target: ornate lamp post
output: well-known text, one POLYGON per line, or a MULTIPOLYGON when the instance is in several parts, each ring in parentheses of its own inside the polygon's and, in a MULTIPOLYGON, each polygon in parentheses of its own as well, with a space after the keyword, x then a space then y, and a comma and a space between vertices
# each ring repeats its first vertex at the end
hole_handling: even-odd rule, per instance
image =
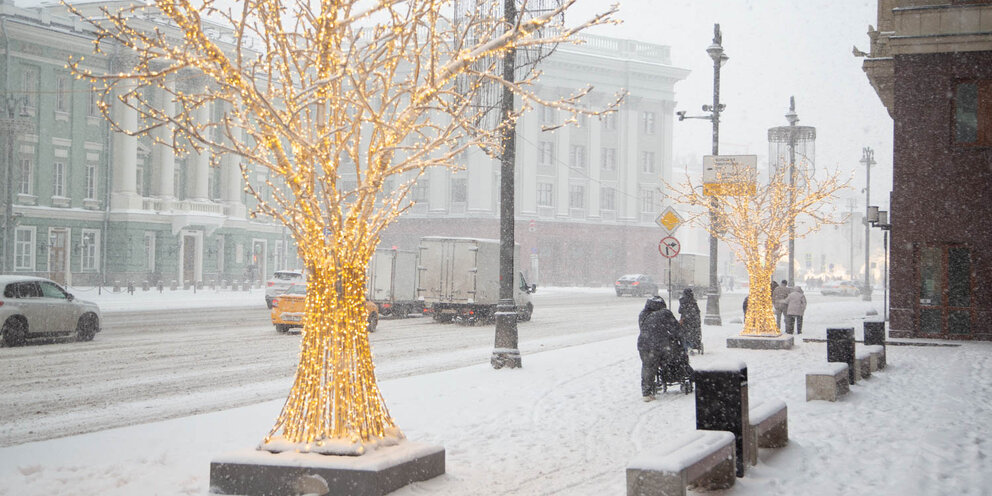
MULTIPOLYGON (((680 121, 694 118, 711 120, 712 124, 712 155, 719 156, 719 118, 726 105, 720 103, 719 95, 720 85, 720 70, 722 66, 729 58, 724 52, 722 45, 722 35, 719 24, 714 24, 714 34, 713 43, 705 49, 713 61, 714 68, 713 89, 713 105, 702 105, 702 110, 711 114, 703 116, 686 116, 684 111, 677 112, 680 121)), ((704 317, 704 323, 708 325, 722 325, 719 306, 719 285, 717 273, 718 261, 718 252, 717 239, 714 234, 710 232, 709 243, 709 287, 707 293, 706 313, 704 317)), ((715 206, 710 204, 710 225, 712 230, 717 223, 715 206)))

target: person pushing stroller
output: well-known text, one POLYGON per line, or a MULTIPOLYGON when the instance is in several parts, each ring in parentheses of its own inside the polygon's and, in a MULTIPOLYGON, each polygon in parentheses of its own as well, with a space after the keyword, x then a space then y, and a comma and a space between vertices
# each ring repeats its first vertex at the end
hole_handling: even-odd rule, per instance
POLYGON ((681 345, 681 327, 674 315, 667 307, 663 298, 656 296, 647 300, 638 318, 639 332, 637 347, 642 362, 641 375, 641 383, 642 399, 646 402, 654 400, 658 385, 658 374, 662 364, 669 360, 674 353, 685 353, 681 345))

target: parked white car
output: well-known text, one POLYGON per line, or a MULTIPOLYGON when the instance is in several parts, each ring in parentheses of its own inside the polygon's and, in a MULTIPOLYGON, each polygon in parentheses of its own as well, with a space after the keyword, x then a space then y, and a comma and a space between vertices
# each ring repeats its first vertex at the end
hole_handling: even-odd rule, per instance
POLYGON ((305 275, 303 271, 299 270, 279 270, 274 273, 271 279, 268 280, 265 290, 265 300, 268 308, 272 310, 272 302, 274 298, 282 294, 291 286, 295 283, 305 283, 305 275))
POLYGON ((73 336, 79 341, 90 341, 100 330, 101 315, 98 304, 78 299, 55 282, 43 278, 27 276, 0 275, 0 333, 6 346, 19 346, 32 339, 48 339, 73 336))

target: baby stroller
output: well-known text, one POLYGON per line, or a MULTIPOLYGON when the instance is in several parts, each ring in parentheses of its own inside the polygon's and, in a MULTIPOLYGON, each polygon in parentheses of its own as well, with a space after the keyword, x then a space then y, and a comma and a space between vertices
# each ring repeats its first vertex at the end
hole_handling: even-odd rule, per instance
POLYGON ((671 344, 670 351, 664 355, 658 374, 657 384, 661 387, 662 392, 666 392, 669 386, 679 385, 682 393, 687 394, 693 391, 694 377, 694 373, 689 363, 688 353, 683 345, 682 337, 678 336, 671 336, 671 344))

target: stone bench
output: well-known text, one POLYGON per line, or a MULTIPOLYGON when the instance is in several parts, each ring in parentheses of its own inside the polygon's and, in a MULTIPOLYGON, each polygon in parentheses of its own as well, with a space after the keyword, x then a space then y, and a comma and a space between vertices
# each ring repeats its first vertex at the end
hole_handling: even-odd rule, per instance
POLYGON ((828 362, 816 369, 806 373, 806 401, 819 400, 836 401, 838 397, 849 392, 850 387, 849 385, 848 364, 841 362, 828 362))
POLYGON ((731 432, 723 431, 695 430, 666 442, 662 447, 640 453, 628 464, 626 472, 627 496, 685 496, 687 486, 707 490, 731 488, 736 481, 735 437, 731 432))
POLYGON ((749 423, 754 436, 756 445, 761 448, 777 448, 784 447, 788 442, 788 432, 787 409, 786 403, 780 400, 765 400, 760 401, 749 407, 749 423))
POLYGON ((858 349, 855 355, 855 379, 856 381, 870 378, 871 374, 871 369, 870 364, 871 354, 869 351, 862 349, 858 349))
POLYGON ((885 368, 885 347, 881 345, 868 345, 863 347, 863 349, 871 354, 869 369, 874 372, 885 368))

